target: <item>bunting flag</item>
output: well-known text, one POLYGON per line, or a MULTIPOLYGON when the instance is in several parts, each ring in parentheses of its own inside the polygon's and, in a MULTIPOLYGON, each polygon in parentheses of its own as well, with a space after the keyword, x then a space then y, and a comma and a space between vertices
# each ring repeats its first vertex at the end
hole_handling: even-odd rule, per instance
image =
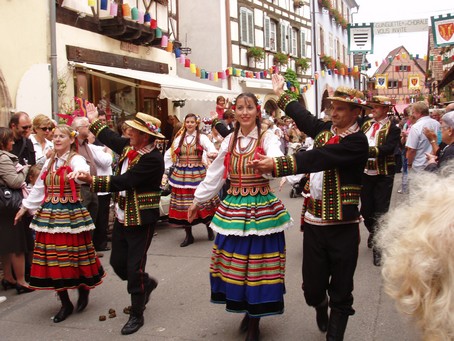
POLYGON ((388 87, 388 75, 386 74, 378 74, 376 75, 376 79, 375 88, 378 89, 387 89, 388 87))
POLYGON ((418 74, 412 74, 414 75, 409 75, 408 82, 408 89, 413 90, 417 90, 421 88, 420 79, 418 74))

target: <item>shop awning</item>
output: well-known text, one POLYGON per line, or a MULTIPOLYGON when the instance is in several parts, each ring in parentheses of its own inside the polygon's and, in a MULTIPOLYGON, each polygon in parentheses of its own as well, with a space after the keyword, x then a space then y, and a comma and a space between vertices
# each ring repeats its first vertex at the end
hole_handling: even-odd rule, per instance
POLYGON ((164 98, 172 100, 188 100, 211 101, 215 101, 217 96, 234 97, 237 93, 230 90, 193 81, 175 76, 142 71, 97 65, 85 63, 76 63, 77 67, 84 68, 86 72, 102 78, 105 78, 135 87, 156 90, 160 90, 159 98, 164 98), (153 83, 149 86, 135 83, 134 80, 138 80, 145 81, 149 83, 153 83), (123 77, 131 79, 130 81, 117 77, 123 77), (153 86, 155 83, 158 86, 153 86))

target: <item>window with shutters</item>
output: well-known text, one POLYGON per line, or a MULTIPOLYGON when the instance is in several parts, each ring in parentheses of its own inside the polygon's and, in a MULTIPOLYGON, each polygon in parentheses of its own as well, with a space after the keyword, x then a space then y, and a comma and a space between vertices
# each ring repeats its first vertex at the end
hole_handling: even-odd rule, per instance
POLYGON ((331 33, 329 33, 329 50, 328 55, 334 58, 335 58, 334 51, 334 43, 333 34, 331 33))
POLYGON ((290 30, 288 23, 280 23, 279 27, 280 31, 279 33, 280 39, 280 52, 287 53, 289 53, 289 28, 290 30))
POLYGON ((254 22, 253 13, 250 9, 244 8, 240 8, 240 39, 242 44, 251 46, 254 45, 254 22))
POLYGON ((399 86, 399 82, 395 80, 388 80, 388 89, 397 89, 399 86))
POLYGON ((297 56, 298 54, 298 32, 295 28, 291 28, 290 26, 289 31, 291 36, 290 37, 290 54, 294 56, 297 56))
POLYGON ((277 25, 275 21, 274 21, 268 17, 265 16, 264 21, 264 33, 265 45, 264 43, 265 48, 272 51, 276 51, 276 40, 277 42, 276 35, 277 25))
POLYGON ((300 33, 300 55, 301 57, 305 57, 307 56, 306 47, 306 37, 305 32, 301 30, 300 33))

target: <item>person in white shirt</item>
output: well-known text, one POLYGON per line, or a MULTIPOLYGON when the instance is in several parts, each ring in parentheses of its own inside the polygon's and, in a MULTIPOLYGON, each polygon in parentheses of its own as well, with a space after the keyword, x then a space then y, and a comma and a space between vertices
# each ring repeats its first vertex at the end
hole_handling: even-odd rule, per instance
POLYGON ((413 170, 415 172, 422 171, 427 165, 426 153, 431 153, 432 149, 431 143, 424 134, 424 128, 427 128, 433 131, 437 134, 440 129, 440 123, 437 121, 429 117, 429 106, 424 102, 420 101, 415 103, 411 107, 413 116, 415 117, 416 121, 413 125, 410 131, 406 142, 408 165, 409 170, 413 170))
POLYGON ((53 149, 53 145, 52 141, 48 139, 48 136, 51 135, 53 130, 55 126, 51 119, 47 116, 43 114, 39 114, 34 117, 32 122, 34 134, 30 135, 30 140, 32 141, 35 153, 36 164, 43 164, 49 158, 52 153, 53 149))
POLYGON ((192 226, 201 222, 207 225, 208 239, 213 241, 214 235, 209 225, 212 217, 219 203, 219 198, 216 194, 212 199, 199 214, 197 218, 192 223, 188 222, 187 213, 189 208, 192 203, 195 190, 206 175, 206 167, 203 161, 203 154, 206 153, 208 157, 214 158, 217 154, 216 148, 206 135, 201 134, 198 128, 199 122, 198 117, 191 113, 185 116, 183 130, 181 135, 175 138, 170 149, 165 154, 164 158, 166 170, 174 166, 173 172, 169 176, 169 182, 172 187, 171 198, 169 212, 169 222, 185 227, 186 237, 179 247, 186 247, 194 242, 194 238, 192 234, 192 226))

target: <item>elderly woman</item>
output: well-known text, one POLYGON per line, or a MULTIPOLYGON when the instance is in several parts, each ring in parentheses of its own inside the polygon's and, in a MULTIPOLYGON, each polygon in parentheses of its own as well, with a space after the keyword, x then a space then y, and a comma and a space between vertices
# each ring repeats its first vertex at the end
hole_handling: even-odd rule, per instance
MULTIPOLYGON (((434 171, 440 168, 445 165, 447 161, 454 158, 454 111, 451 111, 442 116, 440 123, 441 123, 441 137, 443 144, 444 142, 443 148, 439 151, 438 155, 427 154, 428 164, 425 169, 429 171, 434 171)), ((431 144, 434 141, 432 136, 431 144)), ((435 133, 432 134, 435 135, 435 133)))
MULTIPOLYGON (((0 252, 1 260, 3 265, 4 277, 1 282, 4 290, 12 288, 16 288, 18 294, 26 293, 32 291, 28 286, 25 280, 25 254, 28 250, 27 245, 25 226, 21 224, 14 226, 14 216, 18 210, 6 209, 0 209, 1 218, 0 227, 0 252), (15 278, 14 278, 12 270, 14 270, 15 278)), ((17 156, 11 153, 14 144, 12 131, 8 128, 0 127, 0 186, 4 188, 14 189, 18 189, 24 186, 29 166, 20 166, 17 156)))
MULTIPOLYGON (((414 180, 416 185, 411 194, 416 200, 406 201, 387 214, 376 237, 377 245, 382 249, 382 270, 385 292, 395 300, 398 310, 407 316, 411 316, 420 328, 423 336, 423 340, 454 340, 454 251, 453 247, 454 241, 453 225, 454 219, 454 211, 452 207, 452 199, 454 195, 454 174, 444 177, 439 177, 431 173, 423 172, 414 180)), ((452 163, 446 168, 452 171, 452 163)))
POLYGON ((38 164, 44 164, 45 160, 50 157, 53 149, 53 143, 49 139, 55 126, 52 120, 47 116, 43 114, 39 114, 34 117, 32 124, 34 133, 30 137, 34 147, 36 162, 38 164))

